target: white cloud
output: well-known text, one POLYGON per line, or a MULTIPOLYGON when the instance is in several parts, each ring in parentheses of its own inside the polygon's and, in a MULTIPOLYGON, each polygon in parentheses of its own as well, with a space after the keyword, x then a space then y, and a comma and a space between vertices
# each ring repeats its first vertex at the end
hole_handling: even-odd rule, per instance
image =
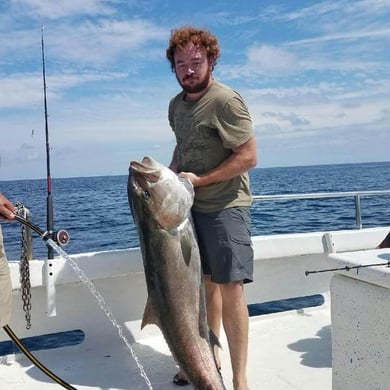
POLYGON ((56 27, 51 33, 49 42, 49 35, 47 38, 48 45, 57 58, 67 61, 79 61, 83 64, 109 63, 113 63, 121 58, 143 58, 148 57, 149 61, 154 59, 150 55, 151 43, 166 39, 167 31, 146 20, 101 20, 93 22, 87 21, 83 23, 73 26, 64 25, 56 27))
POLYGON ((295 73, 297 67, 299 67, 299 60, 293 53, 278 47, 267 45, 261 45, 259 46, 252 46, 248 49, 247 56, 247 63, 248 71, 253 71, 256 73, 279 73, 286 74, 295 73))
POLYGON ((316 3, 307 7, 305 7, 289 12, 274 14, 274 19, 278 19, 290 21, 299 20, 312 20, 315 18, 316 23, 312 26, 316 28, 324 26, 329 28, 330 22, 333 27, 341 24, 345 26, 345 23, 363 23, 369 18, 376 18, 382 16, 390 10, 390 4, 388 0, 361 0, 352 2, 348 0, 329 0, 316 3))
MULTIPOLYGON (((28 73, 19 73, 0 77, 0 108, 19 108, 23 107, 27 108, 40 103, 43 101, 43 79, 41 73, 30 74, 28 73)), ((47 86, 47 95, 48 99, 59 99, 66 90, 75 86, 79 86, 86 83, 122 79, 128 75, 124 73, 90 73, 86 72, 82 73, 65 73, 46 76, 47 86)))
POLYGON ((17 74, 15 75, 0 77, 0 88, 1 92, 0 97, 0 108, 11 108, 27 106, 39 100, 42 101, 42 79, 36 74, 17 74))
POLYGON ((89 15, 109 15, 115 13, 115 9, 110 6, 111 1, 99 0, 68 0, 64 1, 42 0, 14 0, 11 2, 12 10, 19 13, 28 14, 38 19, 45 18, 52 19, 56 19, 84 14, 89 15))
MULTIPOLYGON (((96 67, 100 64, 113 63, 119 59, 142 58, 152 60, 156 58, 152 43, 161 42, 166 39, 167 31, 146 20, 117 20, 113 19, 103 20, 86 21, 76 24, 58 23, 48 26, 44 31, 45 54, 47 59, 55 63, 71 63, 75 66, 80 67, 87 65, 96 67)), ((41 51, 41 33, 39 27, 34 30, 30 29, 10 30, 0 33, 0 53, 1 57, 0 64, 7 65, 9 56, 23 58, 24 62, 28 58, 33 61, 40 57, 41 51)))

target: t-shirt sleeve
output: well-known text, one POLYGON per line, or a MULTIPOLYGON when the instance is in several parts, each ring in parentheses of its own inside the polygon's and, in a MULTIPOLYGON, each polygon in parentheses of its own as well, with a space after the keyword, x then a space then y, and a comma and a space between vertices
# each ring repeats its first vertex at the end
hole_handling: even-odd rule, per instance
POLYGON ((238 95, 228 100, 221 109, 221 111, 218 116, 218 131, 224 147, 230 149, 238 147, 248 141, 254 134, 253 126, 247 106, 239 95, 238 95))

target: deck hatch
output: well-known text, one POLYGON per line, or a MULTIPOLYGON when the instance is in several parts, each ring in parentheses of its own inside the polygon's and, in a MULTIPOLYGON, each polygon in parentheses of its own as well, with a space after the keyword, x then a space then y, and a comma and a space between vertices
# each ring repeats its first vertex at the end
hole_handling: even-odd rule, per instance
MULTIPOLYGON (((79 329, 77 330, 73 330, 42 335, 35 336, 24 338, 20 340, 25 347, 31 352, 34 351, 58 348, 66 346, 76 345, 82 343, 85 337, 85 333, 79 329)), ((17 346, 12 340, 0 342, 0 356, 2 356, 21 352, 17 346)))
POLYGON ((324 299, 323 295, 319 294, 304 296, 285 299, 252 304, 248 304, 249 316, 256 316, 260 315, 276 313, 291 310, 297 310, 306 308, 311 307, 320 306, 324 303, 324 299))

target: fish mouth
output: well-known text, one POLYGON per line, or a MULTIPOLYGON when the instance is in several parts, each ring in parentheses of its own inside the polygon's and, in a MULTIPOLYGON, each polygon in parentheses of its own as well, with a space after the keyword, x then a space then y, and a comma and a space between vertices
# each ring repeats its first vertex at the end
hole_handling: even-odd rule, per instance
POLYGON ((143 188, 147 187, 152 184, 157 183, 160 178, 161 174, 161 170, 159 164, 154 160, 150 157, 144 157, 142 162, 136 161, 131 161, 130 165, 130 169, 132 176, 132 182, 134 186, 143 188))

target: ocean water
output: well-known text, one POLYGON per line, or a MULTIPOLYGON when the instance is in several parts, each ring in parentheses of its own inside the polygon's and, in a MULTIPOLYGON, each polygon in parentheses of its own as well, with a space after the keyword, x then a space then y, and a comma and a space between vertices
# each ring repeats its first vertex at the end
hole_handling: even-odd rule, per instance
MULTIPOLYGON (((137 235, 130 212, 127 199, 127 176, 105 176, 103 177, 92 177, 52 179, 52 193, 54 212, 54 229, 66 229, 70 236, 70 243, 63 248, 68 254, 134 247, 139 246, 137 235)), ((251 187, 254 195, 352 191, 390 190, 390 162, 271 168, 257 168, 250 171, 251 187)), ((356 229, 354 200, 352 196, 347 198, 336 198, 254 202, 251 208, 252 222, 252 235, 275 234, 348 229, 356 229)), ((46 227, 46 179, 38 180, 0 181, 0 191, 14 202, 19 201, 31 210, 33 216, 32 222, 44 231, 46 227)), ((363 227, 386 226, 390 225, 390 195, 361 197, 361 208, 363 227)), ((20 224, 16 221, 12 223, 2 223, 5 248, 9 259, 16 260, 20 258, 20 224)), ((33 232, 33 248, 34 258, 44 258, 47 254, 46 244, 33 232)))

